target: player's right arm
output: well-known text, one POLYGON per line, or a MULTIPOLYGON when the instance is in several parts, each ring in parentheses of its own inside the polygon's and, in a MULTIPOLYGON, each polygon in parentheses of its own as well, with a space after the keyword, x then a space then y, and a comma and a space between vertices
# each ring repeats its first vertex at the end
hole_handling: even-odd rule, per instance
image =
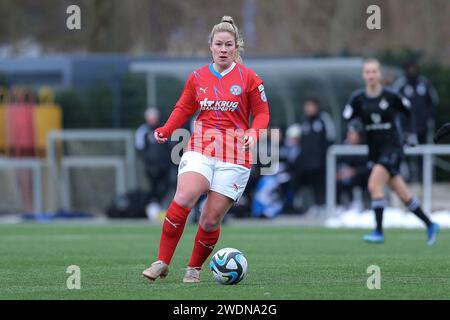
POLYGON ((183 126, 184 124, 197 110, 196 98, 195 81, 194 75, 191 73, 186 83, 182 93, 174 108, 174 109, 163 127, 157 128, 154 133, 155 139, 160 143, 165 142, 175 130, 183 126))
POLYGON ((415 115, 412 109, 411 101, 407 98, 401 94, 393 93, 393 105, 398 111, 403 113, 406 117, 407 121, 406 128, 406 144, 410 146, 415 146, 418 144, 418 140, 416 130, 416 124, 415 115))
POLYGON ((361 117, 360 116, 360 106, 357 98, 360 93, 359 89, 351 95, 347 103, 344 108, 343 114, 342 115, 343 117, 347 122, 353 119, 361 117))

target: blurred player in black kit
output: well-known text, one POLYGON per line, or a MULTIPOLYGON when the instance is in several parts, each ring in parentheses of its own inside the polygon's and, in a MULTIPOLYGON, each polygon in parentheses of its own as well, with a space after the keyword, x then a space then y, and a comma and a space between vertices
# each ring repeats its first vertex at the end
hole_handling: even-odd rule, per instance
POLYGON ((436 236, 439 230, 439 226, 431 221, 424 213, 418 201, 411 193, 399 172, 400 163, 404 157, 403 148, 403 135, 399 115, 404 113, 410 121, 408 139, 408 144, 412 146, 417 144, 417 137, 414 131, 414 120, 409 100, 383 87, 381 83, 381 65, 376 59, 368 59, 363 66, 363 78, 366 84, 365 88, 354 92, 344 110, 343 117, 348 121, 357 118, 363 123, 366 133, 369 150, 369 167, 371 171, 368 183, 368 188, 372 202, 372 208, 375 212, 376 228, 372 233, 364 236, 364 240, 371 243, 384 243, 384 236, 382 226, 383 212, 387 203, 384 193, 384 188, 386 184, 395 192, 411 212, 424 222, 427 228, 427 244, 432 245, 436 240, 436 236))

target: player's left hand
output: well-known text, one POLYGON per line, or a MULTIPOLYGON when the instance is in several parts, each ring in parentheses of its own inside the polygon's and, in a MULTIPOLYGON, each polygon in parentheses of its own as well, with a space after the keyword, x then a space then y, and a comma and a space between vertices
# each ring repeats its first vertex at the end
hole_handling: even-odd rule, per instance
POLYGON ((417 146, 418 142, 417 134, 413 133, 409 133, 407 137, 407 145, 411 147, 413 147, 417 146))
POLYGON ((245 135, 244 138, 244 142, 243 147, 245 150, 246 151, 250 150, 255 144, 255 138, 251 135, 245 135))

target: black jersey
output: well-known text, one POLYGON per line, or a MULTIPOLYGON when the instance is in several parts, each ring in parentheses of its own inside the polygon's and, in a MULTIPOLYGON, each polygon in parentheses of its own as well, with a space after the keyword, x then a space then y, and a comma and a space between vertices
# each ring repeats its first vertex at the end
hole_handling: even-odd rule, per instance
POLYGON ((428 121, 430 120, 434 121, 436 110, 439 100, 437 93, 431 83, 427 78, 420 76, 413 78, 409 78, 405 76, 401 76, 392 86, 393 90, 406 97, 411 101, 412 111, 414 113, 415 117, 417 131, 419 135, 427 133, 428 121))
MULTIPOLYGON (((376 150, 403 150, 404 138, 403 131, 399 117, 400 113, 405 113, 412 124, 412 116, 410 111, 411 105, 408 99, 384 87, 381 93, 378 97, 368 97, 364 89, 357 90, 353 93, 344 109, 343 116, 346 120, 357 118, 361 121, 365 130, 369 149, 371 153, 376 150)), ((415 126, 411 125, 408 131, 413 132, 415 126)))
POLYGON ((302 128, 300 145, 301 149, 300 157, 301 167, 303 171, 320 170, 325 168, 326 158, 326 154, 328 147, 335 141, 335 131, 333 122, 330 115, 326 112, 320 112, 315 116, 308 118, 308 117, 302 122, 301 127, 302 128))

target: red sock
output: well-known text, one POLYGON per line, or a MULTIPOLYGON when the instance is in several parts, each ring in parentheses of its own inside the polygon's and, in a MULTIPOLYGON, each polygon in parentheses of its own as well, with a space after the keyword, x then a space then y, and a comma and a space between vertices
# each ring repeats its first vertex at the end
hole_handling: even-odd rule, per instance
POLYGON ((165 263, 169 265, 171 260, 184 229, 186 221, 190 211, 190 209, 184 208, 179 205, 173 200, 169 206, 167 212, 163 225, 162 230, 159 248, 158 260, 161 260, 165 263))
POLYGON ((187 266, 197 268, 201 268, 205 260, 206 260, 213 250, 215 245, 219 239, 220 231, 220 227, 214 231, 210 232, 205 231, 199 224, 198 230, 196 235, 193 249, 191 257, 187 266))

